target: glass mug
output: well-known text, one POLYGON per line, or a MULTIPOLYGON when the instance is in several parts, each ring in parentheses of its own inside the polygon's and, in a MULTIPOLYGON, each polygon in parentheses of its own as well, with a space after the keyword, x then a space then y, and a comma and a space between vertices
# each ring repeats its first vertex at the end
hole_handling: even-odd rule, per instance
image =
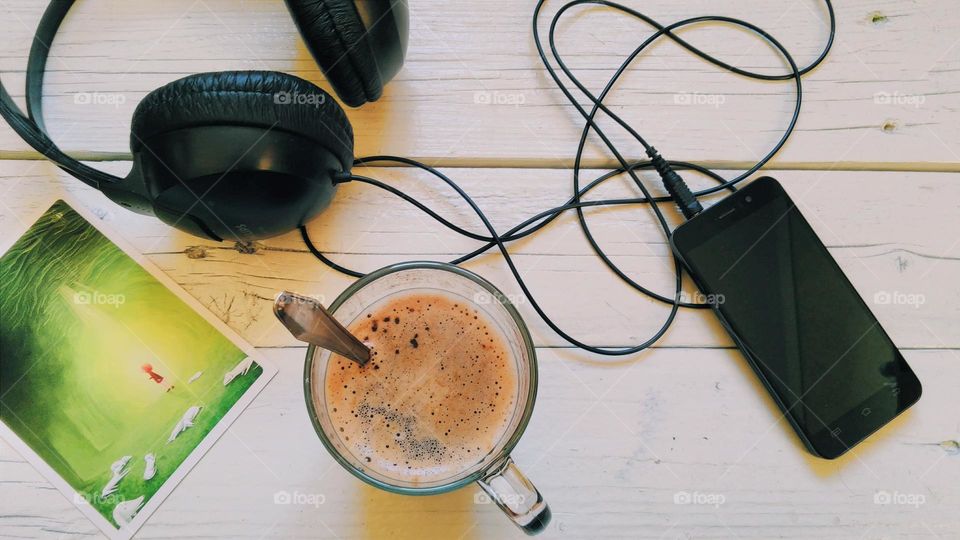
POLYGON ((308 348, 304 376, 304 385, 307 408, 318 435, 330 454, 349 472, 370 485, 389 492, 407 495, 429 495, 446 493, 476 482, 513 522, 528 534, 536 534, 544 530, 551 517, 550 509, 537 489, 518 469, 509 455, 525 430, 532 413, 537 391, 537 368, 535 350, 526 327, 519 314, 507 298, 491 284, 474 273, 448 264, 431 262, 413 262, 392 265, 367 275, 346 289, 329 307, 330 313, 347 328, 370 307, 390 297, 408 293, 442 293, 484 312, 502 334, 516 365, 518 394, 507 428, 494 447, 470 467, 450 477, 414 483, 401 479, 391 478, 365 465, 362 457, 353 455, 348 445, 343 441, 327 410, 326 389, 326 371, 330 366, 331 352, 312 345, 308 348))

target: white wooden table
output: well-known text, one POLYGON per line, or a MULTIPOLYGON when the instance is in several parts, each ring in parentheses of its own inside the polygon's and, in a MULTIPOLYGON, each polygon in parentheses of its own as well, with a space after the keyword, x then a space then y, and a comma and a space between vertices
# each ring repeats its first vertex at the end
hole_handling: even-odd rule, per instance
MULTIPOLYGON (((924 295, 922 306, 879 304, 872 306, 925 385, 923 398, 915 408, 844 458, 830 462, 809 457, 710 313, 684 311, 657 348, 617 362, 572 350, 539 320, 528 305, 520 305, 538 346, 542 381, 536 411, 514 457, 547 497, 555 515, 546 537, 960 538, 960 407, 960 283, 960 14, 952 1, 849 0, 838 4, 838 42, 828 62, 805 79, 806 103, 797 133, 767 172, 780 178, 866 299, 883 292, 924 295), (922 495, 919 506, 874 503, 881 492, 922 495), (679 492, 722 496, 723 505, 675 504, 679 492)), ((282 330, 269 311, 272 296, 284 287, 332 299, 351 281, 314 261, 295 234, 258 243, 253 253, 190 237, 109 204, 104 197, 67 178, 3 127, 0 131, 0 235, 8 235, 51 194, 72 192, 224 321, 277 362, 281 372, 139 533, 142 538, 356 538, 493 538, 521 536, 493 506, 474 504, 474 488, 429 498, 396 497, 363 485, 332 462, 308 423, 300 382, 304 349, 282 330), (273 504, 277 491, 324 495, 318 507, 273 504)), ((441 165, 467 189, 504 229, 567 198, 571 188, 570 166, 581 126, 535 58, 530 26, 533 2, 415 0, 408 63, 380 103, 349 113, 357 134, 357 154, 393 153, 441 165), (485 96, 505 96, 516 105, 486 104, 485 96)), ((192 72, 228 69, 281 69, 324 84, 279 0, 176 0, 78 2, 54 46, 45 91, 47 119, 55 139, 68 151, 109 171, 128 171, 128 128, 136 103, 151 89, 192 72), (77 105, 77 92, 104 92, 116 105, 77 105)), ((666 42, 641 60, 608 102, 669 158, 743 169, 776 141, 793 105, 790 84, 762 84, 726 75, 666 42), (694 92, 724 96, 719 106, 684 105, 680 96, 694 92)), ((631 293, 592 255, 573 218, 568 215, 540 234, 510 247, 548 313, 578 338, 607 347, 637 343, 657 328, 667 309, 631 293)), ((338 193, 336 207, 310 225, 317 242, 340 261, 367 270, 406 259, 452 259, 475 245, 431 225, 411 207, 367 187, 347 185, 338 193)), ((97 530, 14 451, 0 442, 0 537, 97 537, 97 530)), ((709 13, 743 17, 773 32, 804 65, 818 53, 827 34, 821 1, 627 1, 663 22, 709 13)), ((672 289, 669 249, 644 208, 590 211, 597 237, 631 276, 664 292, 672 289)), ((596 88, 649 29, 596 9, 568 22, 560 47, 590 86, 596 88)), ((0 66, 6 84, 21 98, 27 50, 45 1, 0 0, 0 66)), ((703 29, 688 34, 692 41, 742 67, 784 69, 768 48, 730 29, 703 29)), ((478 228, 477 221, 453 193, 409 168, 364 171, 408 190, 463 225, 478 228)), ((520 293, 500 257, 491 254, 467 265, 511 294, 520 293)), ((588 153, 587 166, 600 170, 612 162, 595 144, 588 153)), ((615 139, 639 158, 640 150, 617 131, 615 139)), ((623 181, 604 190, 607 194, 633 193, 623 181)))

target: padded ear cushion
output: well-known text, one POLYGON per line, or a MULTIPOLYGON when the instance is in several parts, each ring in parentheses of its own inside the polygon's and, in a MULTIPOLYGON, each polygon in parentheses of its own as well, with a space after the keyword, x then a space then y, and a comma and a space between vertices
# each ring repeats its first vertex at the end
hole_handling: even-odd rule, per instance
POLYGON ((370 101, 375 101, 381 97, 385 82, 379 72, 376 54, 368 38, 365 26, 352 0, 285 0, 308 48, 341 99, 349 106, 356 107, 370 101))
POLYGON ((342 164, 344 171, 350 171, 353 163, 353 130, 343 110, 330 95, 312 83, 284 73, 251 71, 195 74, 172 82, 150 93, 138 106, 134 114, 131 131, 131 150, 138 152, 145 141, 156 135, 186 128, 206 126, 246 126, 287 131, 313 140, 334 154, 342 164))

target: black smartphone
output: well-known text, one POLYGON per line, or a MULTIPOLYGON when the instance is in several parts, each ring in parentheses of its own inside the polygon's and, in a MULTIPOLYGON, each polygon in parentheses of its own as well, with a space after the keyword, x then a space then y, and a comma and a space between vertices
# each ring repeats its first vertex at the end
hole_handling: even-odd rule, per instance
POLYGON ((915 403, 921 395, 921 383, 861 297, 780 184, 774 179, 766 176, 755 181, 676 228, 670 244, 702 292, 706 294, 721 321, 811 453, 830 460, 840 456, 915 403))

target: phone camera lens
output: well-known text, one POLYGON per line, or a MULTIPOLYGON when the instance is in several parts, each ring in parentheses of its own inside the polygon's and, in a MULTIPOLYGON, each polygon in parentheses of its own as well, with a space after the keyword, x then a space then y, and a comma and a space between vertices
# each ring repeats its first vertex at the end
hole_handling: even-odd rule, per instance
POLYGON ((744 200, 745 200, 746 203, 752 203, 753 201, 753 200, 752 196, 748 196, 750 195, 746 196, 744 200))

